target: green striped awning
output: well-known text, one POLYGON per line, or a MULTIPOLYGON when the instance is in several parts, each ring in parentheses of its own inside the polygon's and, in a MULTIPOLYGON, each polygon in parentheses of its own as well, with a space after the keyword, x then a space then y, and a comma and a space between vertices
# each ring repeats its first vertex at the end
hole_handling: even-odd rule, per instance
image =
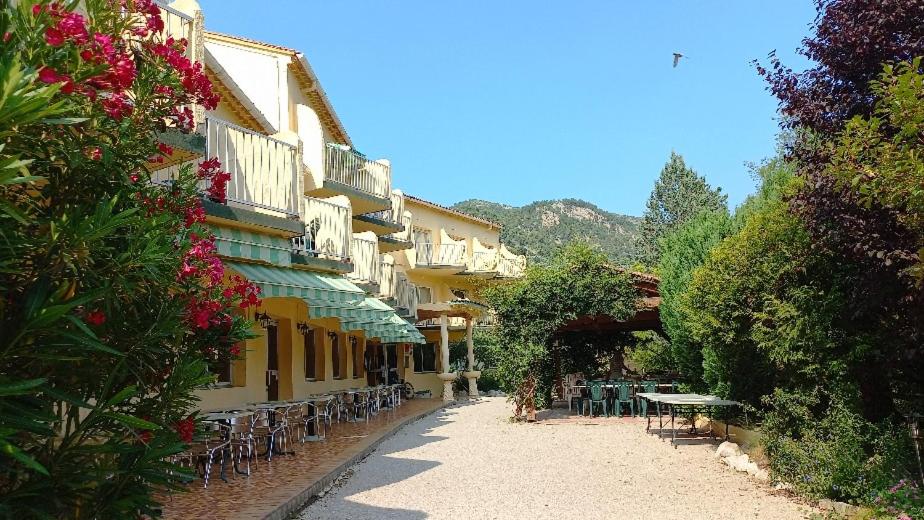
POLYGON ((350 320, 342 320, 343 326, 348 330, 361 330, 370 338, 379 338, 382 342, 393 343, 424 343, 425 340, 422 334, 412 325, 393 312, 385 319, 372 321, 350 320))
POLYGON ((328 307, 359 306, 365 299, 365 292, 347 280, 339 276, 315 272, 236 262, 225 262, 226 266, 253 282, 261 288, 261 297, 291 297, 302 298, 311 304, 328 307))
POLYGON ((215 226, 210 226, 210 229, 215 236, 215 242, 218 253, 223 256, 268 262, 275 265, 286 267, 291 266, 291 253, 292 247, 288 239, 230 228, 215 226))

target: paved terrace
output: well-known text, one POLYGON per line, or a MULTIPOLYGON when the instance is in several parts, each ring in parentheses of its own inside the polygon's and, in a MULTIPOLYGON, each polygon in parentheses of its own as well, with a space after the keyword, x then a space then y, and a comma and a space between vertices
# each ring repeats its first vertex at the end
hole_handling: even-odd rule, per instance
POLYGON ((318 442, 294 443, 296 455, 274 456, 272 462, 259 459, 250 476, 234 475, 228 466, 228 484, 219 479, 216 465, 208 488, 203 488, 201 479, 189 484, 189 492, 176 494, 164 499, 164 515, 166 519, 206 518, 214 520, 286 518, 346 469, 366 455, 381 441, 402 426, 434 411, 444 405, 440 399, 413 399, 404 401, 395 411, 383 410, 366 422, 335 422, 327 440, 318 442))

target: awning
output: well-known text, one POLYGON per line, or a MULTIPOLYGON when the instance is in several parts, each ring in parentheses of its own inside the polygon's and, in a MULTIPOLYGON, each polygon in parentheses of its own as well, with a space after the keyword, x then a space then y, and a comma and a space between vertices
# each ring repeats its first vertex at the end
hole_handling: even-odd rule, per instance
POLYGON ((302 298, 311 305, 330 307, 349 306, 359 306, 365 299, 365 292, 347 280, 339 276, 307 271, 253 264, 233 262, 226 262, 225 265, 237 272, 261 288, 261 297, 291 297, 302 298))
POLYGON ((362 330, 368 338, 376 338, 385 343, 425 343, 425 339, 421 333, 413 326, 393 312, 387 318, 383 319, 368 321, 358 320, 342 320, 344 328, 348 330, 362 330))
POLYGON ((397 315, 395 309, 378 299, 366 296, 364 291, 349 281, 339 276, 302 270, 236 262, 228 262, 224 264, 261 288, 261 297, 293 297, 303 299, 308 305, 308 317, 313 319, 333 317, 339 319, 343 330, 363 331, 367 338, 380 338, 381 342, 396 343, 425 343, 424 338, 413 326, 397 315))
POLYGON ((234 257, 267 262, 280 266, 286 267, 291 264, 291 245, 289 239, 240 230, 235 228, 226 228, 218 226, 209 226, 214 235, 217 252, 226 257, 234 257))

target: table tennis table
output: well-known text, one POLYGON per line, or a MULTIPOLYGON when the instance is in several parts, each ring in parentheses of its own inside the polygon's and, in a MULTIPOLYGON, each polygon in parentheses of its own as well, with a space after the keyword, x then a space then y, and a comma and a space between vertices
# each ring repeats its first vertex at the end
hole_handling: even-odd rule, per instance
MULTIPOLYGON (((698 412, 705 412, 711 418, 711 410, 716 407, 725 407, 740 406, 739 402, 720 398, 716 396, 695 394, 637 393, 638 397, 645 399, 650 403, 654 403, 658 413, 659 425, 658 435, 661 439, 664 428, 662 410, 662 405, 667 407, 670 413, 671 443, 676 449, 676 439, 675 418, 678 412, 687 413, 692 417, 698 412)), ((647 415, 646 433, 651 430, 651 416, 647 415)), ((728 422, 726 420, 725 439, 728 440, 729 436, 728 422)), ((696 432, 695 421, 691 431, 696 432)))

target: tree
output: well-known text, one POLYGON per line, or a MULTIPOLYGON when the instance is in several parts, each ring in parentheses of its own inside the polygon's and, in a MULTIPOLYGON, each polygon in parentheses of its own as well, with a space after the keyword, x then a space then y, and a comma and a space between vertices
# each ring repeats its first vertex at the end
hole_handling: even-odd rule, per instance
MULTIPOLYGON (((574 243, 562 249, 548 265, 531 265, 523 278, 490 288, 485 293, 486 299, 496 311, 498 319, 497 333, 505 347, 497 353, 498 376, 505 391, 513 395, 517 410, 521 409, 525 400, 535 400, 538 406, 546 404, 551 394, 555 373, 553 342, 560 327, 570 321, 582 316, 607 316, 616 320, 626 320, 635 313, 638 294, 628 273, 610 265, 605 255, 583 243, 574 243)), ((559 349, 561 360, 578 360, 585 365, 623 350, 627 342, 620 335, 588 333, 579 337, 569 337, 559 349)))
POLYGON ((680 155, 673 152, 662 170, 649 197, 641 225, 637 245, 638 256, 643 264, 651 266, 657 265, 660 255, 660 240, 673 229, 688 221, 703 211, 727 211, 727 197, 721 193, 721 188, 712 189, 704 178, 688 167, 680 155))
MULTIPOLYGON (((830 166, 838 150, 833 145, 853 117, 869 118, 875 115, 877 99, 876 82, 885 63, 912 63, 913 58, 924 55, 924 0, 818 0, 814 34, 803 40, 802 54, 816 64, 799 74, 782 65, 772 53, 770 68, 758 67, 758 72, 767 79, 771 92, 779 99, 784 126, 793 130, 795 136, 787 152, 796 162, 803 187, 790 199, 789 208, 800 218, 811 238, 810 247, 821 253, 835 255, 839 265, 849 266, 854 278, 846 287, 844 317, 856 325, 856 333, 874 335, 884 330, 890 331, 889 347, 906 353, 908 366, 918 366, 923 354, 919 346, 924 335, 924 286, 914 274, 920 258, 920 232, 902 207, 894 205, 887 197, 867 197, 863 192, 870 183, 844 183, 830 166)), ((884 415, 895 412, 890 399, 866 403, 866 408, 884 415)), ((876 131, 880 139, 889 139, 904 132, 902 127, 881 124, 876 131)))
POLYGON ((250 324, 239 311, 258 302, 256 287, 241 279, 229 283, 207 229, 197 183, 208 185, 208 197, 223 201, 227 176, 215 161, 206 161, 196 171, 186 167, 169 187, 152 183, 146 166, 172 153, 154 137, 163 130, 191 132, 193 104, 213 109, 218 101, 203 70, 183 56, 187 42, 163 37, 160 9, 150 0, 125 1, 116 10, 108 0, 87 0, 68 4, 24 1, 0 7, 0 246, 0 517, 58 518, 139 518, 159 515, 154 493, 176 488, 191 476, 168 461, 191 441, 196 426, 194 390, 213 380, 208 365, 237 356, 236 343, 248 336, 250 324))
POLYGON ((670 352, 674 367, 695 388, 700 388, 703 382, 702 345, 695 342, 689 329, 690 319, 680 301, 689 287, 693 271, 707 259, 711 250, 722 240, 732 232, 732 223, 727 211, 704 211, 662 238, 660 245, 661 253, 658 269, 662 281, 658 288, 661 298, 659 314, 665 332, 670 340, 670 352))

